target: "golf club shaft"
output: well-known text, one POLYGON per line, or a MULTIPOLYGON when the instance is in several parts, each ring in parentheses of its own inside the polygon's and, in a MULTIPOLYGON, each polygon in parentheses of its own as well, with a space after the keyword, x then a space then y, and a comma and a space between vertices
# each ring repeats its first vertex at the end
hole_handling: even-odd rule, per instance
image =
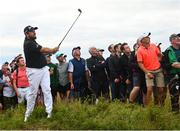
POLYGON ((73 23, 63 38, 59 44, 58 46, 59 48, 62 42, 63 42, 67 35, 70 31, 74 25, 75 23, 78 19, 82 12, 80 12, 78 16, 73 23))

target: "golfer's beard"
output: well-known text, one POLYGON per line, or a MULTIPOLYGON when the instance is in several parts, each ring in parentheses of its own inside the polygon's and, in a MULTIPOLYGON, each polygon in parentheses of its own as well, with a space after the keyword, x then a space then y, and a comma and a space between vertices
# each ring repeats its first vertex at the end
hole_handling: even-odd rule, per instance
POLYGON ((29 38, 32 40, 35 40, 36 38, 36 36, 34 36, 29 38))

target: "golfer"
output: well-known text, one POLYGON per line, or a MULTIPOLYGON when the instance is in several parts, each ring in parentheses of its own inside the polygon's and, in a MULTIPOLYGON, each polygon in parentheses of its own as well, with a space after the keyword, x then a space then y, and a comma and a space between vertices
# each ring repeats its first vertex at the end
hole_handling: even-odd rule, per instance
POLYGON ((24 121, 25 123, 32 112, 34 108, 38 90, 40 85, 41 87, 43 92, 44 98, 44 102, 46 109, 47 114, 47 118, 49 118, 51 117, 52 107, 53 106, 51 90, 50 85, 50 79, 49 70, 47 66, 46 65, 46 59, 44 54, 49 53, 55 54, 58 50, 58 47, 53 48, 49 48, 43 47, 36 42, 36 34, 35 30, 39 28, 36 27, 28 26, 24 28, 25 39, 24 42, 24 52, 26 61, 27 71, 28 78, 30 86, 30 92, 28 95, 27 107, 26 109, 24 121))

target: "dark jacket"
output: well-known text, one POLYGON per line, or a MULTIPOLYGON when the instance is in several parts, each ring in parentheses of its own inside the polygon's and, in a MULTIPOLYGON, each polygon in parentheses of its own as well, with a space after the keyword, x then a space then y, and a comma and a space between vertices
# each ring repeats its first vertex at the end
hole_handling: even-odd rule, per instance
POLYGON ((110 78, 110 74, 109 63, 110 57, 114 56, 111 54, 110 56, 106 58, 105 62, 106 66, 106 68, 108 79, 110 78))
POLYGON ((122 64, 120 62, 120 58, 116 55, 112 56, 110 56, 109 59, 108 63, 110 76, 110 80, 113 81, 115 80, 113 79, 119 78, 120 78, 120 77, 122 74, 122 64))
POLYGON ((130 68, 131 70, 129 71, 133 72, 129 74, 132 75, 134 73, 142 73, 143 74, 144 73, 140 68, 137 61, 137 55, 135 55, 135 51, 133 51, 130 56, 130 61, 129 59, 130 64, 130 68))
POLYGON ((120 57, 120 62, 122 65, 122 76, 124 81, 128 79, 130 80, 131 79, 131 75, 132 71, 131 73, 130 62, 130 58, 128 58, 128 56, 124 54, 120 57))
POLYGON ((87 66, 91 73, 91 78, 97 80, 103 81, 107 81, 107 75, 105 69, 106 71, 106 65, 105 61, 101 58, 93 56, 86 60, 87 62, 87 66))

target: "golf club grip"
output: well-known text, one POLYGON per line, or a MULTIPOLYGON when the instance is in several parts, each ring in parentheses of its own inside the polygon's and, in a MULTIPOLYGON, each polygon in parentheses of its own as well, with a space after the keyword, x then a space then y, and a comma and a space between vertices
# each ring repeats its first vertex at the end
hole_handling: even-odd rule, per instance
POLYGON ((75 23, 78 19, 81 14, 81 11, 80 13, 71 26, 61 41, 58 46, 59 48, 61 44, 63 42, 67 35, 70 31, 75 23))

